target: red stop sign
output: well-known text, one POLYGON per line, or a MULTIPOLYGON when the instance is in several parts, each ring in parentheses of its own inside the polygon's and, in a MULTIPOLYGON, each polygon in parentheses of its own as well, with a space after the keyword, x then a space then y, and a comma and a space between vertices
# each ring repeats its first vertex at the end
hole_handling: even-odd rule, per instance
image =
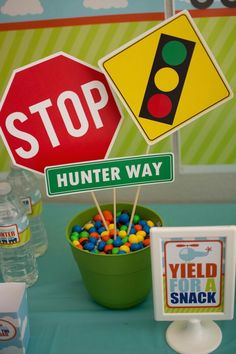
POLYGON ((100 71, 79 60, 61 52, 14 71, 4 94, 0 107, 0 124, 2 136, 9 153, 15 164, 25 167, 37 172, 43 173, 46 166, 50 166, 101 159, 105 158, 109 151, 121 121, 121 115, 105 77, 100 71))

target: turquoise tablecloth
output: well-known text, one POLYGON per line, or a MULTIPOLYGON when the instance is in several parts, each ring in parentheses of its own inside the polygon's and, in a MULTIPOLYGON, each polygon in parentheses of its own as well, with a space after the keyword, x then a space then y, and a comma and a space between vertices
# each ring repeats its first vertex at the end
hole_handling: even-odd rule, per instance
MULTIPOLYGON (((48 232, 49 248, 46 254, 38 260, 40 276, 38 281, 32 288, 28 289, 28 295, 31 338, 27 354, 159 354, 169 354, 174 353, 165 342, 165 331, 170 322, 155 322, 153 316, 153 308, 152 293, 140 306, 127 310, 108 310, 94 303, 89 296, 82 282, 80 274, 71 254, 70 249, 65 238, 65 228, 68 221, 78 212, 84 209, 88 205, 64 204, 53 203, 44 205, 43 217, 48 232)), ((209 225, 227 225, 236 223, 236 204, 196 204, 192 205, 186 204, 176 204, 174 205, 147 205, 159 213, 163 218, 166 226, 209 225)), ((235 320, 218 322, 223 332, 223 340, 221 345, 215 353, 236 354, 236 318, 235 320)), ((188 348, 190 354, 192 348, 188 348)))

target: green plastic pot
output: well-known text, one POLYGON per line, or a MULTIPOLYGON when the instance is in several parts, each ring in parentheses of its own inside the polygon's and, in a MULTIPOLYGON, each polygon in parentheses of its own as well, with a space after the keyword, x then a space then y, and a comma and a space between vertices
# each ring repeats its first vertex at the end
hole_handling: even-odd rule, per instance
MULTIPOLYGON (((70 240, 70 236, 72 228, 75 224, 84 225, 89 221, 98 213, 96 207, 92 207, 79 213, 68 223, 66 231, 66 236, 71 248, 73 256, 79 268, 83 280, 88 292, 97 303, 108 308, 115 309, 123 309, 132 307, 144 301, 151 289, 152 280, 151 273, 150 246, 137 251, 126 254, 115 255, 93 254, 74 247, 70 240)), ((137 205, 135 213, 139 215, 142 219, 151 220, 157 225, 163 226, 162 218, 154 211, 143 206, 137 205)), ((117 211, 125 209, 131 213, 133 205, 124 203, 116 205, 117 211)), ((113 204, 100 205, 101 210, 113 210, 113 204)))

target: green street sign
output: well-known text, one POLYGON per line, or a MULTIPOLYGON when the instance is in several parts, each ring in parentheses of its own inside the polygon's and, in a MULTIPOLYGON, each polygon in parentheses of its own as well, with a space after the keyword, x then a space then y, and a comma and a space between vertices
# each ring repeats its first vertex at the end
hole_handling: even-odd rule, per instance
POLYGON ((154 154, 137 156, 131 157, 92 161, 84 163, 47 167, 45 170, 46 186, 48 196, 53 196, 67 194, 73 194, 82 192, 112 188, 125 187, 139 185, 173 182, 174 180, 173 155, 172 153, 164 153, 162 154, 154 154))

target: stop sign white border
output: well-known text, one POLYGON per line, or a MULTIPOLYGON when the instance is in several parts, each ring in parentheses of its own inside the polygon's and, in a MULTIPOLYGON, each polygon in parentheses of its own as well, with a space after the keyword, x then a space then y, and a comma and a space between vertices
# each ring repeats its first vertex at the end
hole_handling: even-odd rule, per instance
MULTIPOLYGON (((89 68, 98 72, 98 73, 103 75, 110 89, 118 110, 120 114, 120 120, 115 132, 112 138, 106 153, 104 159, 108 158, 109 154, 119 132, 123 119, 123 115, 121 110, 117 99, 113 92, 113 90, 109 84, 106 77, 102 71, 86 62, 79 59, 69 54, 62 51, 60 51, 53 54, 16 69, 14 69, 7 84, 6 88, 0 101, 0 111, 4 104, 9 91, 16 74, 22 71, 32 67, 36 65, 57 57, 62 56, 79 63, 89 68)), ((11 150, 0 125, 0 136, 2 139, 9 155, 12 161, 15 165, 32 171, 37 174, 44 175, 44 173, 39 172, 16 162, 11 150)), ((45 166, 46 168, 51 166, 45 166)))

